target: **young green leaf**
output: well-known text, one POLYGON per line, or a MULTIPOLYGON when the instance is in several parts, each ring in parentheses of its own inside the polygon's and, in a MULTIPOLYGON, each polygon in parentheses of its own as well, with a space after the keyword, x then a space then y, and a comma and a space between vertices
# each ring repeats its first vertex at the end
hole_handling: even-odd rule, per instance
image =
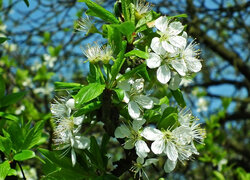
POLYGON ((34 152, 30 150, 22 150, 22 151, 14 156, 14 160, 18 161, 22 161, 33 158, 36 156, 34 152))
POLYGON ((108 37, 108 41, 110 45, 111 45, 114 50, 114 55, 117 55, 120 51, 122 47, 122 38, 121 33, 117 28, 110 25, 106 25, 103 27, 104 29, 107 28, 108 37))
POLYGON ((85 105, 83 105, 85 106, 76 111, 73 115, 75 117, 77 117, 90 112, 100 108, 101 106, 101 101, 93 101, 95 102, 91 102, 85 105))
POLYGON ((82 2, 86 3, 86 4, 90 10, 91 9, 94 12, 96 16, 104 20, 105 21, 116 24, 119 23, 119 22, 113 14, 105 9, 101 6, 94 2, 90 0, 78 0, 78 2, 82 2))
POLYGON ((145 52, 140 50, 133 50, 125 54, 125 57, 136 56, 144 59, 148 59, 148 53, 145 52))
POLYGON ((172 128, 178 125, 177 122, 178 124, 178 114, 176 113, 173 113, 169 114, 167 117, 163 117, 160 122, 159 122, 157 126, 159 127, 157 128, 162 128, 167 129, 172 128))
POLYGON ((122 44, 122 49, 121 49, 119 54, 118 55, 117 59, 115 60, 114 64, 111 68, 111 76, 112 74, 111 82, 113 82, 116 78, 125 60, 124 55, 126 49, 126 45, 127 45, 126 41, 123 41, 122 44))
POLYGON ((100 93, 101 95, 104 89, 105 89, 105 85, 104 85, 97 83, 90 83, 89 85, 82 87, 75 97, 76 105, 78 107, 79 107, 83 104, 88 102, 94 99, 100 95, 100 93))
POLYGON ((82 85, 78 83, 74 83, 62 82, 55 82, 54 85, 55 85, 55 89, 66 90, 75 89, 73 90, 77 89, 80 89, 82 85))
POLYGON ((171 90, 171 92, 178 104, 180 106, 183 108, 187 105, 186 104, 181 91, 179 90, 181 89, 178 89, 174 91, 171 90))
POLYGON ((112 27, 114 27, 118 29, 121 33, 127 36, 132 34, 135 30, 135 27, 133 23, 129 21, 119 24, 112 25, 112 27))
POLYGON ((0 180, 4 180, 6 176, 7 176, 10 169, 11 169, 10 166, 9 162, 7 160, 5 161, 1 164, 0 165, 0 180))
POLYGON ((0 136, 0 151, 4 152, 6 154, 10 154, 12 146, 12 143, 9 137, 6 137, 0 136))

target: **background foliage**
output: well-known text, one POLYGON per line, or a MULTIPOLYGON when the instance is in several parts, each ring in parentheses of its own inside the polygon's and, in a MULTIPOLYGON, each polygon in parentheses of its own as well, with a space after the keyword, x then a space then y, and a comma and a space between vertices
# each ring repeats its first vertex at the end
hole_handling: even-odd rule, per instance
MULTIPOLYGON (((50 168, 42 166, 41 154, 47 154, 44 150, 37 151, 37 147, 52 150, 52 127, 49 110, 51 100, 54 96, 53 90, 55 81, 76 82, 84 83, 88 69, 88 64, 83 62, 85 58, 78 47, 86 45, 91 40, 99 39, 95 36, 90 34, 86 39, 83 34, 74 31, 74 21, 83 15, 86 10, 84 5, 74 0, 49 0, 25 1, 6 0, 0 2, 0 37, 8 37, 9 39, 0 45, 0 118, 1 138, 0 147, 2 162, 4 160, 4 153, 8 154, 9 149, 4 147, 1 143, 9 144, 8 139, 4 138, 10 136, 16 151, 13 155, 15 160, 20 161, 27 174, 29 173, 35 177, 40 177, 50 168), (18 128, 14 122, 22 123, 18 128), (11 136, 17 133, 21 136, 11 136)), ((201 146, 201 155, 195 160, 184 165, 180 165, 174 172, 168 175, 164 174, 152 175, 156 178, 165 177, 173 179, 249 179, 250 164, 249 153, 250 99, 249 95, 250 89, 250 56, 249 49, 250 19, 249 15, 250 7, 250 2, 242 0, 203 0, 199 1, 185 0, 171 1, 167 0, 152 2, 156 11, 170 16, 185 13, 189 16, 181 20, 187 24, 187 32, 200 43, 201 55, 203 66, 202 72, 196 76, 193 83, 182 88, 185 92, 185 99, 194 112, 204 121, 207 132, 207 136, 204 147, 201 146)), ((1 169, 5 168, 0 176, 7 172, 10 176, 8 163, 1 162, 1 169)), ((100 2, 111 12, 113 1, 100 2)), ((65 173, 70 173, 70 168, 65 167, 65 173)), ((154 93, 159 94, 165 89, 160 89, 154 93)), ((100 26, 102 22, 94 19, 100 26)), ((13 162, 10 166, 19 166, 13 162)))

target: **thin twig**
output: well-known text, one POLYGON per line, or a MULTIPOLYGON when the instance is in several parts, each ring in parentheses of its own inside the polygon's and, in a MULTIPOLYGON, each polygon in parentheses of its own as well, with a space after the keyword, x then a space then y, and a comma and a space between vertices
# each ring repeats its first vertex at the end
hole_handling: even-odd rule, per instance
POLYGON ((17 163, 19 166, 22 173, 23 179, 24 180, 26 180, 26 178, 23 170, 20 162, 18 160, 17 163))

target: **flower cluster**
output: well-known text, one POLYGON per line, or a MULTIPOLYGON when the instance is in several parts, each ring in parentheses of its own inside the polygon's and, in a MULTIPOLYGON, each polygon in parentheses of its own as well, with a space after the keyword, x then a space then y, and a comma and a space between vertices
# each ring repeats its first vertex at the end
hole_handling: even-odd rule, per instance
POLYGON ((146 120, 134 120, 131 126, 122 125, 117 128, 115 132, 115 138, 126 138, 124 146, 125 149, 131 149, 134 147, 139 158, 143 159, 147 157, 150 151, 145 140, 152 141, 151 146, 151 150, 155 155, 168 156, 164 166, 164 170, 168 173, 172 171, 176 167, 177 160, 182 161, 190 159, 193 154, 199 154, 194 145, 194 141, 201 143, 205 136, 205 130, 201 128, 199 124, 196 122, 197 120, 190 112, 183 109, 179 112, 178 117, 178 122, 179 126, 175 128, 172 127, 166 130, 162 129, 160 130, 154 127, 150 126, 142 127, 146 120))
POLYGON ((76 162, 76 156, 74 148, 79 149, 84 149, 88 147, 90 142, 90 140, 86 137, 80 135, 79 132, 81 128, 81 125, 84 119, 84 116, 74 117, 71 115, 72 110, 74 110, 75 102, 72 98, 67 100, 63 98, 62 98, 58 100, 55 100, 55 104, 51 104, 51 112, 56 124, 56 126, 54 130, 54 144, 58 146, 57 148, 58 150, 67 149, 67 151, 66 152, 71 149, 71 153, 72 163, 74 166, 76 162))
POLYGON ((149 57, 146 61, 148 67, 153 69, 157 67, 157 79, 163 84, 167 84, 170 80, 170 88, 174 90, 178 88, 181 82, 181 78, 188 75, 189 73, 196 72, 200 71, 202 66, 200 60, 196 58, 199 54, 195 48, 196 44, 192 42, 189 45, 187 42, 187 34, 184 30, 184 26, 179 22, 173 21, 164 16, 162 16, 156 19, 154 24, 160 37, 155 37, 153 38, 150 46, 153 52, 149 52, 149 57))

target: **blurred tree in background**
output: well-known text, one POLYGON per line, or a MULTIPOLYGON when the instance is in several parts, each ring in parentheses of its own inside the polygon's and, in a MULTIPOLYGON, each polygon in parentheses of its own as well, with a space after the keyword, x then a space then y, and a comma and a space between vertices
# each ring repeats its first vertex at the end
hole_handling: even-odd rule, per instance
MULTIPOLYGON (((167 175, 162 172, 157 177, 166 177, 173 179, 249 179, 250 165, 250 145, 249 141, 250 117, 250 46, 249 41, 250 37, 250 2, 245 0, 202 0, 198 1, 190 0, 160 0, 151 2, 156 11, 171 16, 184 13, 189 16, 181 20, 187 24, 187 31, 200 45, 203 66, 202 70, 191 83, 185 83, 182 88, 185 92, 185 98, 188 103, 205 124, 207 135, 204 148, 201 145, 201 155, 195 160, 178 166, 173 173, 167 175)), ((94 35, 90 34, 87 38, 82 34, 74 29, 76 20, 84 15, 86 7, 75 0, 42 0, 30 1, 30 7, 26 6, 23 0, 0 0, 0 37, 9 37, 7 41, 0 45, 0 72, 5 83, 6 94, 21 92, 27 92, 23 99, 7 107, 1 107, 0 120, 0 128, 5 128, 7 120, 13 120, 12 114, 22 118, 25 122, 32 121, 33 124, 42 120, 46 122, 42 133, 43 141, 36 144, 52 150, 52 126, 50 122, 50 102, 53 97, 54 81, 80 82, 84 84, 88 71, 88 64, 84 62, 85 58, 80 50, 80 46, 84 46, 91 40, 100 40, 94 35)), ((40 160, 32 159, 24 162, 24 168, 27 172, 40 177, 43 173, 40 160)), ((114 1, 97 1, 111 11, 114 1)), ((103 23, 98 20, 94 19, 99 27, 103 23)))

